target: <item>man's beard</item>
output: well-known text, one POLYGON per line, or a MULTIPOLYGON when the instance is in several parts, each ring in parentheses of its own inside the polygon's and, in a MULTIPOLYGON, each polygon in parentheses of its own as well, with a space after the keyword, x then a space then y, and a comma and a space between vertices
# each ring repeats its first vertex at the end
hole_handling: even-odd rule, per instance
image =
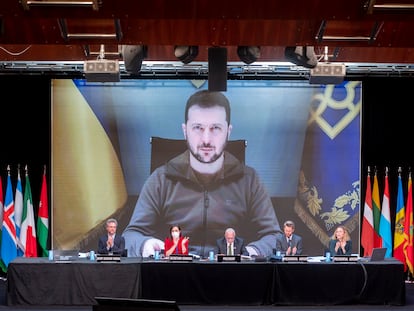
MULTIPOLYGON (((227 140, 226 140, 223 145, 220 153, 219 154, 215 153, 210 159, 209 161, 205 161, 200 153, 196 152, 194 152, 188 142, 187 140, 187 145, 190 152, 199 162, 206 164, 214 163, 216 161, 223 155, 227 142, 227 140)), ((207 148, 211 148, 211 145, 207 144, 208 145, 197 146, 197 150, 200 148, 206 147, 207 148)))

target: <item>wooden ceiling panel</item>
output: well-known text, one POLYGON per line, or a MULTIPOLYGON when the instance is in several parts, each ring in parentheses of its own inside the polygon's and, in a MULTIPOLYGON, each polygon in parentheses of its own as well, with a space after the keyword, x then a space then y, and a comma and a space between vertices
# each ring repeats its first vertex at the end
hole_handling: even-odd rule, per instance
POLYGON ((149 46, 148 60, 174 60, 173 45, 200 45, 199 61, 207 61, 206 49, 210 46, 228 47, 229 60, 238 60, 235 50, 238 45, 257 45, 262 47, 261 60, 285 61, 283 51, 286 46, 306 45, 315 46, 319 52, 326 46, 331 50, 337 50, 335 60, 343 62, 368 62, 414 63, 414 5, 409 0, 350 0, 346 1, 314 0, 302 1, 268 0, 251 1, 243 0, 181 0, 177 1, 165 0, 138 1, 134 0, 94 0, 97 6, 74 6, 67 0, 65 5, 42 5, 49 0, 2 0, 0 7, 0 60, 18 60, 25 61, 48 60, 82 60, 89 57, 94 57, 95 53, 85 55, 85 46, 99 46, 103 43, 114 58, 118 55, 119 46, 123 44, 144 44, 149 46), (23 51, 18 53, 9 51, 23 51))

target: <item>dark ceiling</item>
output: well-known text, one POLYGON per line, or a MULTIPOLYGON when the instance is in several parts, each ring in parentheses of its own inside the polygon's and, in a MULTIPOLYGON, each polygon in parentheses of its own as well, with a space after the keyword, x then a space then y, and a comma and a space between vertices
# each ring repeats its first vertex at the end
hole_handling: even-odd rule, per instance
POLYGON ((207 61, 207 48, 213 46, 226 47, 228 51, 228 61, 240 61, 235 51, 238 45, 261 46, 260 61, 286 61, 284 54, 285 47, 302 45, 315 46, 316 53, 330 62, 414 64, 414 1, 373 0, 369 1, 355 0, 340 1, 336 0, 258 0, 254 1, 238 0, 93 0, 89 1, 27 0, 0 0, 0 61, 81 61, 95 58, 99 55, 100 47, 104 47, 105 58, 121 58, 120 45, 148 45, 147 61, 176 61, 173 50, 174 45, 199 45, 200 51, 195 61, 207 61))

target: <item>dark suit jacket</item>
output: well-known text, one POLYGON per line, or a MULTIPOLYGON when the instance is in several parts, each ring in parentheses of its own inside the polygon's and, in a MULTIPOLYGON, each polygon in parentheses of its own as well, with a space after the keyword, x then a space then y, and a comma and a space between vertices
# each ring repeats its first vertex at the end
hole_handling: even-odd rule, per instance
POLYGON ((331 254, 331 256, 340 255, 351 255, 352 253, 352 241, 350 240, 346 241, 345 250, 345 254, 342 249, 343 248, 339 248, 337 253, 336 251, 335 253, 335 248, 337 240, 335 239, 331 239, 329 242, 329 250, 331 254))
MULTIPOLYGON (((248 256, 249 254, 244 244, 244 239, 236 236, 234 242, 234 254, 237 255, 244 255, 248 256)), ((227 242, 225 238, 226 237, 223 237, 216 240, 216 251, 215 249, 216 254, 227 254, 227 242)))
MULTIPOLYGON (((276 251, 280 251, 282 253, 280 254, 285 254, 289 246, 287 240, 286 236, 283 234, 279 234, 276 239, 276 251)), ((291 246, 292 248, 296 246, 297 250, 296 255, 301 255, 303 249, 301 236, 294 234, 292 234, 291 241, 291 246)))
POLYGON ((108 235, 101 236, 99 239, 98 246, 98 254, 109 254, 107 253, 111 252, 114 254, 119 254, 122 256, 126 257, 125 240, 123 236, 119 234, 115 234, 114 244, 112 248, 108 250, 106 244, 108 239, 108 235))

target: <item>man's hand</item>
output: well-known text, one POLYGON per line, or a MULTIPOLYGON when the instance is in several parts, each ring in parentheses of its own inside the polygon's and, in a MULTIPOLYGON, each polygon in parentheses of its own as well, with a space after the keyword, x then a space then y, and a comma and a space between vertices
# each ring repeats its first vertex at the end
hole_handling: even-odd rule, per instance
POLYGON ((155 250, 161 251, 159 250, 164 249, 164 242, 158 239, 153 238, 146 240, 143 247, 142 256, 143 257, 148 257, 155 254, 155 250))
POLYGON ((107 242, 107 248, 108 250, 112 248, 113 246, 113 237, 111 236, 109 236, 107 242))
POLYGON ((293 254, 291 246, 289 246, 286 251, 286 255, 288 256, 293 254))

